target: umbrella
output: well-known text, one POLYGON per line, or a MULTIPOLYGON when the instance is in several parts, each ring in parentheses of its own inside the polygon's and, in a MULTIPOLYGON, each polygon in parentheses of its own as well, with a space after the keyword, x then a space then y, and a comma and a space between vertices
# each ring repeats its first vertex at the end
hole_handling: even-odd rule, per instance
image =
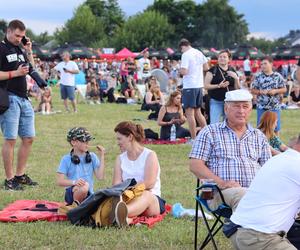
POLYGON ((160 90, 165 93, 167 92, 167 90, 168 82, 169 78, 167 74, 164 70, 159 69, 155 69, 151 71, 151 75, 156 77, 156 78, 160 84, 160 90))

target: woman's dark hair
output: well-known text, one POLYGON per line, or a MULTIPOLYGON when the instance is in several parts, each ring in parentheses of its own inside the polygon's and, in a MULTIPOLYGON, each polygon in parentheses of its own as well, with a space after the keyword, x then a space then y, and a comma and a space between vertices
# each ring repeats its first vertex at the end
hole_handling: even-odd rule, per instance
POLYGON ((144 141, 145 137, 144 131, 143 127, 139 124, 136 124, 130 121, 122 121, 124 122, 120 122, 115 128, 114 130, 115 134, 117 132, 128 137, 129 135, 133 135, 133 137, 136 141, 140 143, 144 141))
POLYGON ((231 52, 227 49, 224 50, 222 50, 218 53, 218 57, 219 56, 224 53, 226 53, 228 56, 230 60, 232 56, 231 52))

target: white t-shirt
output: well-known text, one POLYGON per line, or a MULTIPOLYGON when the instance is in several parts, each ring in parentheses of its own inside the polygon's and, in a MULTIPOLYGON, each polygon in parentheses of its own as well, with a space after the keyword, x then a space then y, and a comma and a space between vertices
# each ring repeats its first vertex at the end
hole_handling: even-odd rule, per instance
POLYGON ((183 81, 183 87, 184 89, 191 88, 201 88, 204 86, 203 81, 204 83, 203 76, 203 64, 207 63, 207 59, 203 54, 202 52, 196 49, 192 48, 191 48, 182 54, 181 61, 181 68, 184 68, 188 70, 188 74, 183 76, 182 83, 183 81))
POLYGON ((142 57, 142 58, 139 59, 138 62, 139 69, 138 74, 139 79, 146 78, 151 76, 151 67, 150 60, 147 58, 142 57))
POLYGON ((64 71, 63 68, 65 68, 68 70, 79 70, 78 66, 77 65, 74 61, 70 61, 66 62, 63 61, 56 65, 54 69, 60 72, 60 84, 68 86, 75 86, 75 74, 69 73, 64 71))
MULTIPOLYGON (((139 155, 137 159, 134 161, 129 160, 127 155, 127 151, 122 153, 120 156, 122 175, 122 179, 125 180, 130 178, 134 178, 137 182, 142 182, 144 181, 145 169, 146 162, 148 155, 152 152, 149 148, 144 148, 143 152, 139 155)), ((154 195, 161 196, 160 171, 160 167, 159 165, 158 173, 156 179, 156 181, 154 187, 150 190, 154 195)))
POLYGON ((244 71, 250 72, 251 70, 251 63, 249 59, 245 59, 247 60, 244 60, 243 65, 244 71))
POLYGON ((231 217, 231 219, 234 223, 243 227, 265 233, 276 233, 280 231, 288 232, 294 221, 294 219, 300 207, 300 153, 289 148, 287 151, 276 156, 267 161, 257 173, 245 195, 240 201, 236 210, 231 217))

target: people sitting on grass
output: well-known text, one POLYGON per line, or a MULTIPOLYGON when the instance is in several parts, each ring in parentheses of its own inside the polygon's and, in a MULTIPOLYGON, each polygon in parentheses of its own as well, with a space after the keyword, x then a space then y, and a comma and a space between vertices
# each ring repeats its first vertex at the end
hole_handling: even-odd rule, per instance
POLYGON ((299 107, 300 109, 300 84, 298 83, 293 83, 292 88, 290 94, 288 98, 288 104, 290 105, 294 105, 299 107))
POLYGON ((165 209, 165 202, 161 197, 160 167, 158 159, 155 152, 143 146, 142 143, 144 140, 144 131, 141 125, 128 121, 124 121, 117 125, 114 130, 116 134, 117 143, 122 153, 117 158, 114 170, 113 179, 113 185, 118 184, 127 179, 134 178, 139 183, 143 183, 145 186, 145 190, 142 195, 134 199, 127 204, 128 214, 128 223, 130 223, 133 218, 140 215, 151 216, 155 216, 164 213, 165 209))
POLYGON ((107 101, 110 103, 112 103, 116 101, 115 99, 114 92, 117 83, 117 79, 115 74, 111 74, 111 76, 107 77, 106 81, 101 81, 100 88, 100 99, 102 103, 104 102, 104 98, 107 97, 107 101))
POLYGON ((86 93, 87 100, 89 101, 89 104, 100 104, 100 100, 99 102, 100 95, 99 86, 96 80, 96 77, 94 76, 92 76, 87 84, 86 93))
POLYGON ((151 110, 152 112, 148 117, 148 119, 152 119, 155 120, 158 118, 158 114, 160 109, 163 104, 164 106, 164 97, 161 91, 160 92, 160 87, 158 82, 154 76, 152 76, 149 81, 148 86, 149 84, 149 88, 146 93, 144 98, 143 103, 141 107, 141 110, 145 110, 147 111, 151 110))
POLYGON ((127 99, 131 98, 132 99, 136 98, 135 97, 135 90, 134 79, 132 75, 128 75, 125 80, 121 84, 121 92, 125 97, 127 99))
POLYGON ((165 140, 169 140, 170 138, 171 132, 171 128, 173 124, 176 126, 176 138, 181 138, 190 137, 190 133, 188 129, 182 127, 181 125, 185 123, 186 119, 184 115, 183 116, 183 111, 181 103, 181 92, 177 90, 170 94, 169 100, 168 101, 165 105, 161 107, 159 112, 157 122, 160 127, 161 125, 160 134, 160 139, 165 140))
MULTIPOLYGON (((267 139, 261 131, 252 127, 248 122, 252 108, 252 95, 246 90, 240 90, 228 91, 225 95, 225 115, 226 119, 222 122, 209 125, 205 127, 198 133, 189 156, 190 158, 190 170, 198 179, 211 179, 221 188, 226 203, 234 210, 253 179, 256 173, 271 156, 271 154, 267 139)), ((217 194, 211 202, 212 209, 217 208, 220 204, 220 198, 217 194)))
MULTIPOLYGON (((289 142, 290 149, 268 160, 255 177, 245 195, 238 205, 236 210, 233 214, 230 219, 236 226, 237 230, 230 238, 233 245, 234 249, 238 250, 251 249, 260 249, 271 250, 275 249, 290 250, 294 250, 299 249, 292 245, 286 237, 287 232, 289 232, 295 221, 295 217, 299 216, 300 198, 300 177, 299 173, 300 159, 300 135, 289 142)), ((290 233, 295 237, 294 239, 298 241, 299 232, 296 229, 290 233)))
POLYGON ((52 92, 50 87, 46 87, 43 92, 42 94, 40 106, 41 106, 41 110, 42 114, 49 114, 51 113, 52 105, 52 97, 51 92, 52 92))
POLYGON ((278 154, 287 150, 288 148, 280 139, 275 133, 275 129, 277 124, 277 114, 271 111, 267 111, 261 116, 260 123, 257 128, 261 130, 266 136, 269 142, 271 152, 273 156, 278 154))
POLYGON ((104 157, 105 149, 99 144, 97 148, 100 160, 95 153, 89 151, 89 143, 93 138, 89 131, 85 128, 81 127, 75 127, 70 129, 67 135, 67 140, 71 146, 71 151, 63 157, 57 170, 57 183, 59 186, 66 187, 65 192, 65 201, 67 205, 72 205, 74 201, 78 205, 90 195, 94 192, 93 187, 93 175, 95 175, 98 180, 104 179, 104 168, 105 170, 104 157))

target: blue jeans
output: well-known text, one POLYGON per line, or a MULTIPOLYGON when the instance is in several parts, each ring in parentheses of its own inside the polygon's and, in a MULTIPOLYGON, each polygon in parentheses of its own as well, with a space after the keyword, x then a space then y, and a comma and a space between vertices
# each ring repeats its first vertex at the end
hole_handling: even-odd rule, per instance
POLYGON ((10 105, 8 110, 0 116, 1 129, 5 139, 16 139, 18 135, 22 138, 26 137, 31 138, 35 136, 34 115, 34 111, 32 107, 31 103, 28 99, 24 98, 11 94, 9 96, 10 105))
POLYGON ((279 110, 271 110, 261 109, 257 108, 257 126, 259 125, 261 117, 262 116, 264 112, 269 111, 271 111, 277 114, 277 125, 275 129, 275 133, 276 132, 280 131, 281 127, 281 111, 279 110))
POLYGON ((219 101, 212 98, 210 100, 210 124, 217 123, 224 120, 225 116, 224 109, 224 101, 219 101), (220 119, 221 118, 223 119, 220 119))

